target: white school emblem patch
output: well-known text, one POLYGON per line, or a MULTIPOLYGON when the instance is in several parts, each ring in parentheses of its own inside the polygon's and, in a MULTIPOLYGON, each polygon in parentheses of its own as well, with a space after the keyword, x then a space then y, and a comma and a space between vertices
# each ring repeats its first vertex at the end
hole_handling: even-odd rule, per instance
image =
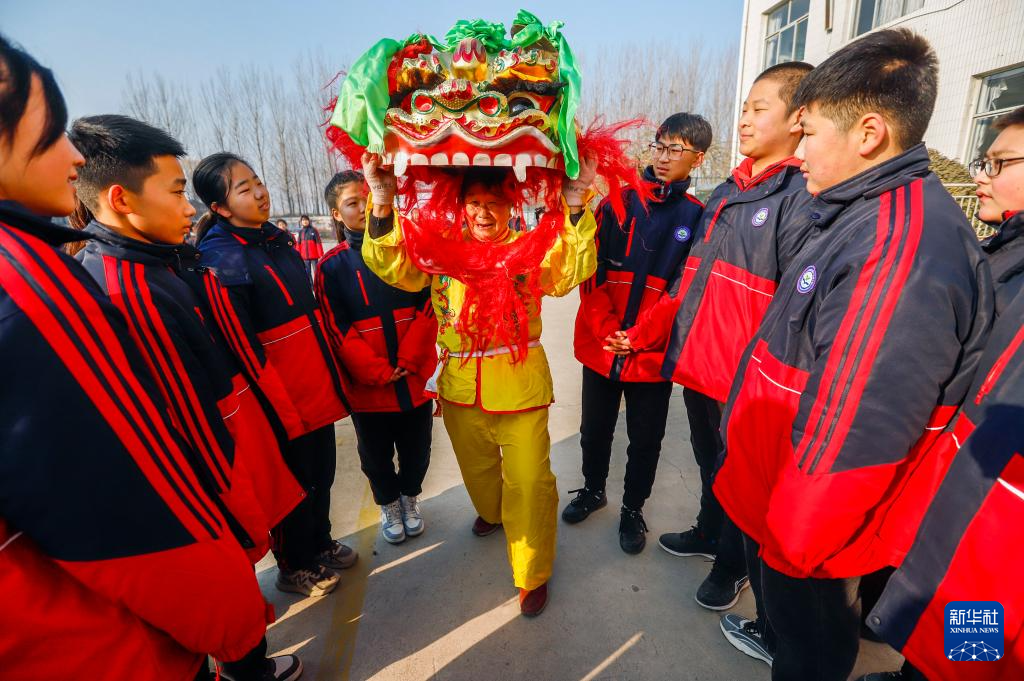
POLYGON ((691 230, 685 226, 681 226, 675 230, 674 235, 675 239, 680 243, 684 243, 690 239, 691 235, 691 230))
POLYGON ((754 227, 761 227, 767 222, 770 212, 768 207, 762 207, 756 211, 752 218, 751 222, 754 227))
POLYGON ((818 276, 816 268, 814 265, 810 265, 802 272, 797 282, 796 288, 798 293, 807 294, 814 290, 816 286, 818 276))

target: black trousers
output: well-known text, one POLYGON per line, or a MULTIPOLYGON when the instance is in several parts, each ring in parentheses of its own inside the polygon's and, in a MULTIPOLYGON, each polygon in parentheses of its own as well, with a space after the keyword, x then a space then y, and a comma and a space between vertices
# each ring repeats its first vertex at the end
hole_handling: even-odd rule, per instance
POLYGON ((717 401, 695 390, 684 388, 683 394, 690 430, 690 439, 695 459, 700 471, 702 487, 699 512, 697 518, 697 527, 705 537, 718 538, 721 534, 725 519, 725 515, 712 490, 713 475, 719 454, 723 448, 720 432, 721 410, 717 401))
POLYGON ((317 564, 316 555, 329 546, 332 541, 330 515, 330 491, 334 481, 336 465, 336 450, 334 425, 330 424, 286 443, 282 449, 283 458, 298 482, 306 492, 306 497, 273 530, 273 548, 279 567, 288 570, 311 568, 317 564))
POLYGON ((772 668, 772 681, 802 681, 808 679, 819 681, 846 681, 854 666, 859 652, 861 613, 859 586, 860 578, 832 579, 790 577, 762 563, 761 576, 765 614, 775 637, 775 653, 772 668))
POLYGON ((311 285, 314 281, 316 269, 318 263, 318 259, 314 259, 308 260, 304 259, 303 262, 307 270, 307 274, 311 285))
POLYGON ((652 490, 664 435, 672 386, 671 382, 642 383, 613 381, 584 366, 583 370, 581 439, 582 455, 582 470, 587 488, 594 490, 604 490, 609 469, 612 443, 620 404, 625 395, 628 443, 623 501, 623 505, 635 510, 641 509, 652 490))
POLYGON ((257 646, 238 661, 221 663, 222 669, 228 673, 234 681, 263 681, 266 666, 267 640, 265 636, 257 646))
POLYGON ((751 538, 737 528, 736 532, 740 537, 744 550, 744 554, 751 590, 754 596, 756 612, 756 621, 766 647, 774 654, 777 647, 776 637, 764 608, 764 583, 763 572, 764 564, 759 555, 759 545, 751 538))
POLYGON ((398 500, 400 495, 418 496, 430 462, 433 411, 432 400, 418 407, 407 412, 353 413, 352 420, 357 436, 357 447, 362 470, 367 477, 376 503, 381 506, 398 500), (398 462, 397 472, 394 463, 396 451, 398 462))

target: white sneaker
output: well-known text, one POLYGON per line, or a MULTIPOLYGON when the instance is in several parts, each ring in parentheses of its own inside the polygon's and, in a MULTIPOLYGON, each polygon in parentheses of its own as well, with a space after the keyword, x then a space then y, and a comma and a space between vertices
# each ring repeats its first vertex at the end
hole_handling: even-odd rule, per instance
POLYGON ((412 537, 422 534, 425 528, 419 505, 417 496, 410 496, 400 495, 400 501, 405 532, 407 536, 412 537))
POLYGON ((393 502, 381 506, 381 529, 383 538, 389 543, 396 544, 403 542, 407 538, 402 516, 402 509, 399 499, 393 502))

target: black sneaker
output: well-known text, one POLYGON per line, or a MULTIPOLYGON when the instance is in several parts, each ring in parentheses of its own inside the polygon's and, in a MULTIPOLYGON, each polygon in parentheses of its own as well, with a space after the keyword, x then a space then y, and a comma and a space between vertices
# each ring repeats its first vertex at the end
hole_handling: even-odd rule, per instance
POLYGON ((749 656, 762 661, 771 666, 773 662, 773 655, 766 646, 762 635, 755 621, 742 618, 736 615, 727 615, 722 618, 721 628, 727 640, 737 649, 749 656))
POLYGON ((903 681, 907 678, 900 670, 895 672, 881 672, 869 673, 858 678, 857 681, 903 681))
POLYGON ((749 581, 746 576, 738 577, 723 574, 712 567, 710 573, 697 590, 695 600, 699 605, 709 610, 718 611, 729 609, 736 604, 743 589, 749 587, 749 581))
POLYGON ((659 546, 664 550, 672 555, 685 557, 694 556, 700 556, 714 560, 717 554, 717 540, 706 537, 699 528, 695 526, 685 532, 664 534, 659 537, 659 546))
POLYGON ((641 511, 633 510, 623 506, 620 513, 619 539, 621 549, 628 554, 638 554, 644 549, 646 542, 645 534, 649 532, 641 511))
POLYGON ((572 524, 578 523, 584 520, 593 512, 607 505, 607 498, 604 491, 594 491, 585 487, 575 490, 570 490, 569 493, 578 495, 563 509, 562 516, 563 521, 572 524))
POLYGON ((220 678, 226 681, 295 681, 302 675, 303 669, 300 659, 294 655, 281 655, 267 658, 263 661, 264 665, 262 670, 257 672, 258 676, 254 676, 251 669, 237 674, 231 669, 231 664, 226 665, 221 669, 220 678))

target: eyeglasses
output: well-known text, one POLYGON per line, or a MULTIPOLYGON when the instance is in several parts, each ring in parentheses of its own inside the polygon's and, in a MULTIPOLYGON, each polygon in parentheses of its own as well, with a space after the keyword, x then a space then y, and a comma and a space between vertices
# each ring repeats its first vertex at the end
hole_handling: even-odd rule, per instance
POLYGON ((988 177, 992 178, 999 175, 1004 165, 1014 162, 1024 161, 1024 157, 1015 157, 1017 158, 999 159, 977 159, 968 163, 968 170, 972 177, 977 175, 983 170, 988 177))
POLYGON ((655 159, 661 158, 662 154, 667 151, 669 160, 677 160, 681 158, 684 152, 700 153, 698 150, 684 147, 679 144, 666 145, 656 142, 647 145, 655 159))

